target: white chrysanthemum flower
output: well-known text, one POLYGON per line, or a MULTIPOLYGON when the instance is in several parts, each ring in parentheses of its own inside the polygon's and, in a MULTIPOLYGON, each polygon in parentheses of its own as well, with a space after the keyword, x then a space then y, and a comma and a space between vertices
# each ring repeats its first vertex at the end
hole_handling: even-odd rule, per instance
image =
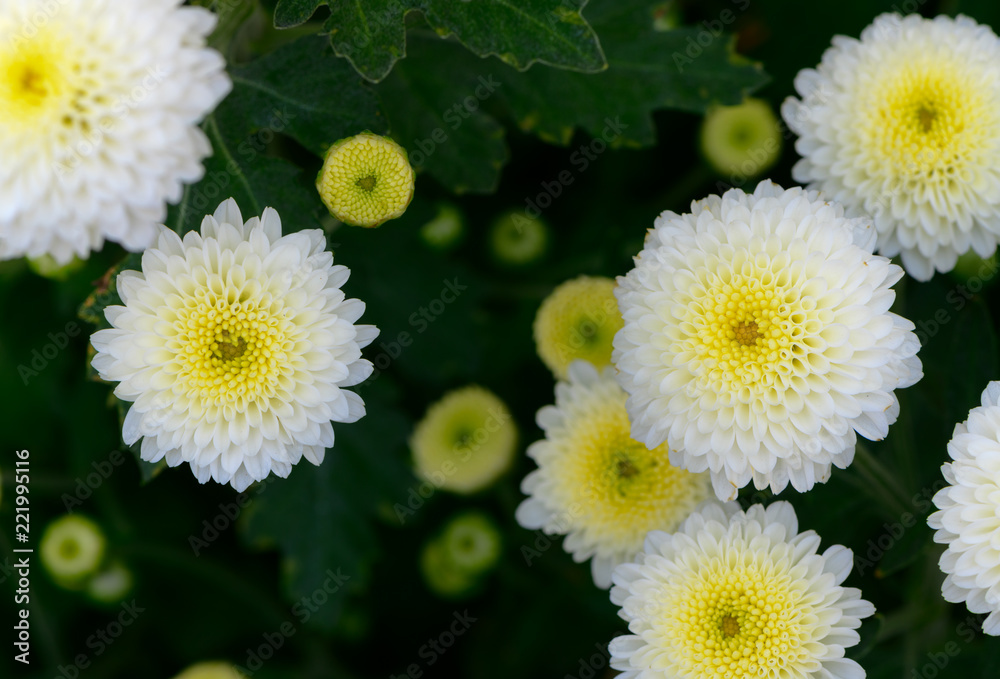
POLYGON ((202 484, 210 478, 241 490, 273 473, 284 478, 302 457, 318 466, 335 440, 331 421, 354 422, 365 414, 363 399, 347 389, 370 376, 373 364, 361 357, 361 349, 378 336, 375 326, 355 325, 365 309, 363 301, 346 299, 341 287, 351 273, 346 267, 334 264, 321 230, 313 229, 282 236, 279 216, 272 208, 245 223, 232 198, 203 220, 200 233, 191 231, 182 238, 162 226, 156 245, 142 255, 142 271, 121 271, 116 282, 124 306, 110 306, 104 311, 112 328, 93 333, 94 367, 103 380, 118 381, 115 396, 132 403, 123 425, 123 440, 130 445, 142 437, 141 458, 153 463, 163 459, 172 467, 187 462, 202 484))
POLYGON ((860 590, 841 586, 854 565, 852 551, 838 544, 819 554, 820 537, 812 530, 800 533, 794 509, 788 502, 775 502, 766 509, 756 504, 744 513, 733 504, 724 506, 711 501, 692 514, 677 533, 651 532, 636 562, 620 565, 613 574, 612 602, 621 607, 620 616, 627 621, 632 634, 616 637, 610 644, 611 667, 622 671, 621 679, 697 678, 702 679, 798 678, 803 679, 863 679, 865 672, 855 661, 845 658, 844 649, 858 643, 861 620, 876 611, 871 603, 860 598, 860 590))
POLYGON ((135 251, 151 246, 166 212, 166 203, 180 200, 184 183, 198 181, 203 175, 202 159, 211 154, 210 142, 196 124, 232 89, 222 56, 204 45, 217 20, 204 8, 180 7, 182 0, 82 0, 42 3, 31 0, 5 0, 0 7, 0 241, 0 259, 49 255, 61 264, 100 248, 107 238, 135 251))
POLYGON ((942 589, 945 600, 955 603, 965 602, 972 613, 989 614, 983 624, 984 631, 989 635, 1000 636, 1000 550, 997 543, 1000 538, 1000 382, 994 381, 983 392, 981 406, 972 409, 967 420, 956 425, 952 439, 948 445, 948 452, 953 461, 942 465, 943 476, 950 485, 938 491, 932 500, 939 509, 928 518, 929 525, 936 530, 934 541, 948 545, 940 560, 940 566, 946 576, 942 589))
POLYGON ((528 497, 517 509, 516 518, 523 527, 551 534, 567 534, 564 547, 578 563, 592 557, 591 567, 595 584, 604 588, 610 587, 613 567, 636 556, 649 530, 673 530, 711 493, 708 474, 694 474, 670 465, 666 445, 650 449, 630 437, 625 394, 615 380, 613 368, 607 367, 600 373, 587 361, 578 360, 569 366, 568 381, 556 384, 556 405, 541 408, 536 418, 546 437, 530 446, 527 451, 540 467, 526 476, 521 489, 528 497))
POLYGON ((842 208, 800 188, 785 190, 764 180, 751 195, 737 189, 693 203, 691 214, 662 213, 632 271, 620 279, 616 293, 626 325, 615 337, 613 359, 626 392, 633 436, 651 448, 669 442, 671 463, 697 473, 710 469, 717 497, 730 501, 748 482, 780 492, 789 482, 800 492, 828 479, 832 463, 843 469, 853 460, 856 432, 874 441, 884 438, 900 407, 892 390, 914 384, 922 375, 913 323, 888 311, 895 297, 891 287, 904 273, 886 258, 872 255, 874 231, 869 221, 844 218, 842 208))
POLYGON ((906 271, 919 280, 928 280, 936 271, 950 271, 959 256, 972 248, 983 258, 993 253, 1000 238, 1000 40, 990 29, 964 16, 928 18, 883 14, 861 33, 861 41, 837 35, 816 69, 802 70, 794 82, 801 99, 789 98, 782 107, 783 118, 800 137, 795 146, 802 158, 793 169, 793 178, 845 205, 850 216, 874 215, 880 253, 889 256, 900 254, 906 271))

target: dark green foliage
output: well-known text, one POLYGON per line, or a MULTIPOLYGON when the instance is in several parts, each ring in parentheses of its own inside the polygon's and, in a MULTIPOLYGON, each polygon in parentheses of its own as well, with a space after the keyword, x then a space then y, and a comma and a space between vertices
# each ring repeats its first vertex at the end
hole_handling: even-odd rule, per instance
MULTIPOLYGON (((58 587, 39 566, 32 571, 32 667, 14 677, 58 678, 82 653, 91 664, 80 679, 169 679, 194 662, 219 659, 242 665, 257 679, 296 679, 420 677, 609 679, 606 641, 627 630, 605 592, 593 587, 588 564, 575 564, 557 538, 521 529, 514 519, 522 479, 534 466, 523 450, 540 436, 534 415, 553 400, 553 378, 535 355, 531 324, 538 306, 555 285, 578 275, 624 275, 656 215, 733 186, 754 188, 740 177, 715 178, 696 155, 701 112, 752 94, 779 106, 799 69, 815 66, 836 32, 855 36, 879 13, 903 2, 808 4, 790 0, 681 2, 614 0, 201 0, 223 18, 211 43, 229 58, 234 91, 201 125, 214 150, 200 179, 169 210, 165 225, 181 234, 195 230, 223 199, 235 197, 246 219, 277 208, 286 232, 323 227, 335 259, 353 272, 344 293, 368 304, 361 322, 378 325, 381 335, 364 351, 376 374, 356 389, 368 405, 365 419, 335 427, 336 443, 318 468, 303 460, 286 479, 271 478, 241 493, 214 483, 199 485, 186 465, 173 469, 137 461, 138 444, 104 477, 110 450, 122 450, 121 419, 128 407, 90 368, 89 333, 107 325, 103 309, 117 303, 116 274, 140 267, 142 257, 109 244, 63 283, 39 278, 20 262, 0 262, 0 399, 5 447, 0 523, 12 526, 11 450, 32 450, 32 537, 68 508, 94 518, 108 534, 109 554, 135 573, 134 600, 148 611, 98 654, 89 640, 117 617, 119 610, 58 587), (495 486, 470 497, 441 492, 413 477, 407 442, 414 424, 446 390, 475 383, 494 391, 509 405, 520 433, 517 463, 495 486), (390 135, 406 148, 418 173, 415 199, 402 217, 371 230, 341 226, 328 217, 313 184, 328 145, 365 130, 390 135), (467 600, 437 599, 421 580, 418 561, 422 547, 456 512, 473 509, 487 513, 503 533, 501 561, 467 600), (549 246, 542 261, 527 267, 502 267, 489 251, 489 225, 508 213, 541 217, 550 228, 549 246), (418 234, 444 201, 465 215, 465 238, 445 252, 428 247, 418 234), (459 615, 476 618, 444 654, 430 649, 459 615), (654 22, 666 5, 683 16, 684 26, 664 32, 654 22), (258 670, 251 665, 269 643, 271 655, 258 670)), ((965 419, 988 381, 1000 378, 997 286, 974 290, 940 274, 928 283, 901 280, 894 310, 917 324, 925 378, 899 394, 901 413, 885 442, 863 442, 856 462, 807 494, 742 491, 741 503, 791 500, 802 527, 855 551, 855 569, 846 582, 876 604, 879 614, 861 627, 861 644, 848 650, 874 679, 935 676, 992 679, 1000 672, 1000 648, 964 607, 942 601, 938 546, 926 525, 955 423, 965 419)), ((916 4, 924 14, 965 12, 996 25, 1000 12, 988 0, 916 4)), ((772 179, 793 186, 794 137, 789 133, 772 179)), ((15 545, 3 536, 0 566, 15 545)))

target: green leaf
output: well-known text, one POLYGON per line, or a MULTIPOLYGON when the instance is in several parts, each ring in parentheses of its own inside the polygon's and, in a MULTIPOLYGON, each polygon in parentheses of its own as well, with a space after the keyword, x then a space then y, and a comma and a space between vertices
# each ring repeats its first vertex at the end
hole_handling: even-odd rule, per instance
POLYGON ((595 138, 602 136, 612 146, 649 146, 655 142, 655 130, 651 114, 657 109, 672 109, 700 113, 713 104, 735 104, 769 80, 761 67, 734 53, 732 37, 725 34, 713 35, 705 29, 687 28, 666 32, 655 31, 649 3, 642 0, 594 0, 587 15, 601 39, 610 66, 604 73, 589 75, 546 69, 533 69, 524 73, 503 69, 497 76, 503 84, 500 91, 521 128, 554 143, 568 144, 576 128, 582 128, 595 138), (702 45, 705 35, 712 37, 706 47, 702 45))
POLYGON ((287 479, 273 479, 247 512, 244 537, 252 545, 259 547, 276 546, 284 555, 285 590, 290 602, 296 602, 319 593, 332 574, 346 576, 347 581, 310 615, 310 619, 325 628, 333 628, 341 617, 345 596, 366 586, 377 545, 373 524, 381 503, 400 501, 412 479, 404 461, 410 421, 387 402, 387 384, 380 382, 365 392, 367 415, 354 424, 335 425, 336 443, 318 468, 304 461, 296 465, 287 479))
POLYGON ((220 203, 231 197, 235 199, 245 219, 261 215, 265 207, 274 207, 280 215, 284 233, 307 228, 320 228, 318 217, 322 208, 318 195, 303 171, 288 161, 262 155, 256 151, 251 139, 232 136, 219 122, 234 115, 229 102, 224 102, 216 112, 205 120, 202 126, 212 143, 214 154, 205 161, 205 175, 199 183, 186 186, 181 201, 169 209, 166 225, 181 234, 198 229, 205 216, 213 213, 220 203))
MULTIPOLYGON (((576 129, 581 129, 610 146, 647 146, 656 142, 652 112, 665 108, 701 112, 714 103, 736 103, 768 79, 758 66, 745 62, 733 53, 730 37, 721 35, 704 48, 694 39, 700 32, 692 28, 666 33, 653 30, 653 14, 644 0, 595 0, 592 6, 593 24, 600 32, 611 66, 605 73, 583 74, 563 70, 536 68, 521 72, 506 66, 471 58, 454 46, 419 32, 410 33, 411 53, 377 88, 394 137, 408 150, 414 168, 424 169, 453 192, 492 192, 496 188, 502 166, 508 158, 502 128, 491 115, 505 104, 522 128, 556 144, 568 144, 576 129), (699 50, 695 58, 688 58, 689 40, 699 50), (676 64, 673 53, 693 62, 676 64)), ((571 162, 589 163, 594 157, 585 152, 571 157, 571 162)))
POLYGON ((299 25, 308 21, 318 8, 326 3, 326 0, 281 0, 275 9, 274 22, 275 27, 280 28, 290 28, 299 25))
POLYGON ((311 36, 300 39, 246 66, 233 68, 234 92, 201 124, 212 144, 214 154, 205 161, 205 176, 197 184, 186 186, 180 203, 170 208, 166 225, 181 234, 199 227, 203 218, 229 197, 235 198, 245 218, 260 215, 265 207, 274 207, 281 217, 284 233, 321 226, 317 218, 325 211, 314 186, 314 177, 289 161, 269 155, 286 134, 317 155, 336 140, 366 130, 385 131, 385 121, 378 113, 376 97, 347 65, 336 59, 322 39, 311 36))
POLYGON ((475 2, 455 2, 451 0, 424 0, 420 5, 431 26, 442 35, 453 34, 472 51, 482 57, 494 55, 513 67, 524 70, 537 62, 555 67, 586 72, 599 72, 607 66, 597 35, 580 13, 588 0, 479 0, 475 2))
POLYGON ((336 0, 330 5, 331 15, 323 27, 329 34, 336 54, 347 59, 360 74, 373 82, 379 82, 389 74, 396 62, 406 56, 406 30, 404 21, 406 13, 413 10, 414 0, 374 0, 363 7, 359 0, 336 0))
POLYGON ((341 60, 334 57, 325 40, 314 35, 294 41, 245 66, 231 69, 235 88, 228 100, 232 107, 244 114, 243 120, 234 120, 235 132, 246 135, 258 130, 270 130, 290 136, 311 151, 321 156, 330 145, 341 139, 367 130, 379 134, 384 133, 388 124, 379 113, 377 95, 361 81, 356 72, 341 60))
POLYGON ((283 29, 304 22, 322 5, 329 5, 331 14, 323 27, 329 33, 337 54, 347 58, 367 79, 378 82, 388 75, 396 62, 406 56, 405 18, 407 13, 418 9, 433 29, 443 37, 453 35, 470 50, 481 57, 496 56, 515 68, 523 70, 536 63, 585 72, 597 72, 606 68, 606 63, 596 34, 580 14, 586 0, 480 0, 474 2, 459 2, 452 0, 354 0, 280 0, 275 12, 275 25, 283 29))
POLYGON ((479 108, 483 100, 492 96, 496 89, 496 80, 480 78, 474 71, 457 67, 445 68, 440 66, 469 58, 454 46, 438 40, 415 36, 412 41, 420 47, 406 60, 400 63, 390 76, 378 86, 378 91, 394 137, 407 150, 411 164, 417 171, 426 170, 452 192, 493 192, 498 184, 501 169, 508 159, 503 127, 479 108), (475 103, 475 110, 466 104, 467 100, 475 103))
POLYGON ((217 24, 208 40, 208 45, 225 54, 229 53, 234 38, 242 26, 253 14, 256 4, 256 0, 227 0, 223 2, 216 0, 200 0, 194 3, 215 11, 217 18, 217 24))

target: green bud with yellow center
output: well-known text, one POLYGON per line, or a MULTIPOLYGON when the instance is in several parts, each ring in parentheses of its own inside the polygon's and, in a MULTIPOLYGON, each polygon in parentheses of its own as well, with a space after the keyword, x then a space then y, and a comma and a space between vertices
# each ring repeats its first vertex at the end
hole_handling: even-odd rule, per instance
POLYGON ((493 225, 490 231, 489 241, 492 255, 499 263, 509 266, 524 266, 538 261, 545 255, 550 239, 549 228, 540 218, 527 218, 520 210, 503 214, 493 225))
POLYGON ((347 224, 369 228, 375 227, 404 213, 414 195, 415 175, 404 149, 390 138, 366 132, 338 141, 327 150, 323 166, 317 178, 317 189, 323 202, 335 218, 347 224))
POLYGON ((77 589, 83 585, 98 572, 104 557, 106 546, 106 539, 102 530, 95 522, 81 515, 66 515, 55 520, 47 526, 40 541, 39 554, 43 566, 57 583, 66 588, 77 589))
POLYGON ((717 106, 707 112, 701 128, 701 148, 705 158, 714 171, 723 176, 749 178, 759 176, 777 161, 782 147, 782 128, 769 104, 759 99, 748 99, 744 103, 734 106, 717 106))

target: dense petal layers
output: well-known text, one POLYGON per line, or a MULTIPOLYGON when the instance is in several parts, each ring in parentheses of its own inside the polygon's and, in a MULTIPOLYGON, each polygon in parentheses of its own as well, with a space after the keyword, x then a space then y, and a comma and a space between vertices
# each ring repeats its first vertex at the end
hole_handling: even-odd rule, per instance
POLYGON ((527 453, 538 463, 538 469, 525 476, 521 489, 529 496, 517 509, 516 517, 523 527, 567 536, 563 547, 579 562, 590 558, 595 584, 609 588, 612 568, 638 554, 649 530, 674 530, 711 492, 708 474, 694 474, 670 465, 666 445, 651 450, 631 437, 625 404, 626 396, 615 380, 613 367, 599 372, 588 362, 578 360, 570 366, 567 380, 556 385, 556 405, 541 408, 537 420, 546 437, 530 446, 527 453))
POLYGON ((813 530, 799 533, 796 513, 788 502, 752 506, 744 513, 734 504, 724 505, 711 501, 692 514, 675 534, 652 531, 636 561, 618 566, 613 575, 612 602, 621 607, 619 615, 628 622, 630 634, 617 637, 610 644, 611 666, 622 672, 621 679, 713 679, 787 678, 814 679, 864 679, 864 671, 857 663, 844 657, 845 648, 858 644, 860 620, 875 613, 872 604, 860 598, 860 590, 841 586, 853 567, 852 551, 836 544, 819 554, 820 539, 813 530))
POLYGON ((875 441, 885 437, 900 408, 893 390, 914 384, 922 375, 913 323, 889 311, 895 296, 890 286, 902 276, 903 270, 871 252, 875 233, 870 221, 844 218, 842 208, 802 189, 785 190, 765 180, 749 195, 737 189, 693 203, 691 214, 662 213, 630 272, 620 279, 616 293, 625 324, 614 338, 613 358, 627 401, 633 436, 651 448, 669 442, 671 462, 695 473, 710 470, 718 499, 729 500, 748 482, 780 492, 789 482, 800 492, 828 479, 832 464, 843 468, 852 462, 857 433, 875 441))
POLYGON ((132 403, 124 422, 123 439, 130 445, 142 438, 141 458, 154 463, 164 458, 171 467, 187 462, 200 482, 215 479, 241 490, 273 473, 284 478, 302 457, 318 465, 335 440, 331 422, 354 422, 365 414, 363 400, 345 387, 356 385, 372 374, 372 364, 361 357, 361 349, 378 336, 375 326, 355 325, 366 307, 360 300, 346 299, 341 287, 350 274, 346 267, 334 264, 321 230, 307 230, 282 236, 279 216, 272 208, 244 223, 236 203, 230 199, 204 220, 200 232, 189 232, 183 238, 163 227, 154 246, 142 255, 142 271, 123 271, 116 282, 124 306, 107 307, 106 316, 112 328, 95 332, 91 341, 97 351, 92 363, 102 379, 118 382, 115 395, 132 403))
POLYGON ((944 597, 948 602, 965 602, 972 613, 989 614, 983 624, 984 631, 989 635, 1000 636, 1000 382, 994 381, 983 391, 981 406, 972 409, 967 420, 956 425, 952 439, 947 446, 952 461, 942 465, 943 476, 949 485, 938 492, 932 500, 939 509, 928 518, 929 525, 936 530, 934 541, 948 545, 940 560, 940 566, 946 576, 942 589, 944 597))
POLYGON ((801 99, 789 98, 782 107, 783 118, 799 138, 795 145, 802 158, 793 169, 794 179, 845 205, 849 216, 873 215, 878 234, 878 252, 890 257, 900 254, 908 274, 927 281, 935 271, 951 271, 958 257, 972 248, 983 258, 993 253, 1000 238, 1000 40, 989 28, 963 16, 926 19, 918 15, 883 14, 863 31, 859 40, 837 35, 816 69, 802 70, 794 82, 801 99))
POLYGON ((211 145, 198 124, 232 89, 221 54, 204 46, 217 20, 206 8, 180 7, 182 0, 86 0, 40 3, 29 0, 4 0, 0 14, 0 259, 49 255, 61 264, 101 248, 107 238, 135 251, 151 246, 157 237, 157 226, 166 216, 166 204, 180 201, 184 184, 198 181, 204 174, 202 160, 211 153, 211 145))

